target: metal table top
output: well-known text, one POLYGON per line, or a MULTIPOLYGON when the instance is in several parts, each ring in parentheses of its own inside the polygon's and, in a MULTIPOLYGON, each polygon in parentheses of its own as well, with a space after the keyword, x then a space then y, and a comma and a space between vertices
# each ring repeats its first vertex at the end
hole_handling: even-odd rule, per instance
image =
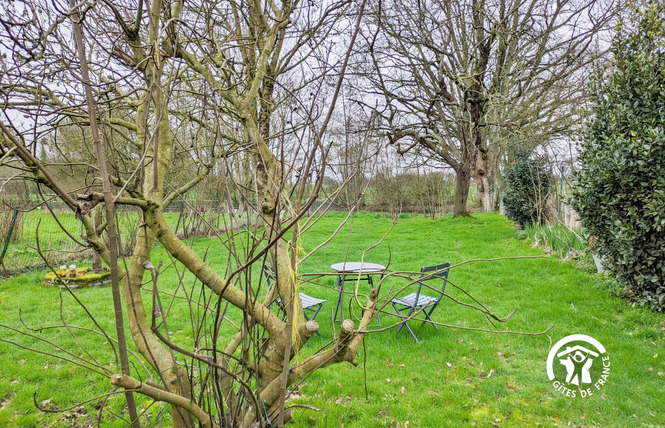
POLYGON ((375 273, 382 272, 386 267, 382 265, 373 263, 361 262, 344 262, 340 263, 337 263, 330 266, 332 270, 334 270, 340 273, 375 273))

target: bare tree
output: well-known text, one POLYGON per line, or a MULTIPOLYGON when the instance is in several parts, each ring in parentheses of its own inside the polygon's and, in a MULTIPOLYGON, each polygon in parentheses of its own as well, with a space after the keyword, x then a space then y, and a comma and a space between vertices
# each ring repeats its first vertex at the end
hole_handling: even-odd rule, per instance
MULTIPOLYGON (((298 221, 317 197, 325 174, 327 148, 324 134, 337 99, 364 6, 342 1, 320 5, 303 2, 135 2, 121 6, 107 1, 86 5, 34 1, 7 4, 1 32, 3 77, 0 88, 4 117, 0 123, 3 161, 26 177, 52 190, 78 216, 85 229, 85 239, 117 275, 133 344, 153 370, 150 382, 138 382, 123 359, 121 371, 110 376, 112 384, 172 404, 174 426, 194 426, 194 419, 204 426, 236 426, 273 421, 282 426, 288 416, 284 403, 287 387, 318 368, 344 361, 352 362, 377 305, 371 301, 357 329, 349 319, 343 323, 336 341, 309 358, 290 363, 319 326, 303 317, 298 291, 298 221), (231 258, 222 273, 212 269, 201 256, 186 245, 167 223, 163 211, 218 167, 229 173, 225 185, 241 191, 262 224, 242 250, 229 244, 231 258), (185 345, 170 342, 159 290, 160 268, 151 262, 151 249, 155 241, 197 278, 206 316, 198 321, 194 343, 185 345), (59 129, 80 130, 79 153, 85 152, 91 177, 66 187, 36 155, 41 150, 51 153, 60 151, 59 129), (131 258, 123 267, 115 258, 113 206, 138 206, 142 216, 131 258), (351 29, 347 52, 336 53, 338 60, 320 61, 324 68, 310 73, 305 65, 312 58, 331 58, 322 43, 336 32, 351 29), (277 272, 274 287, 268 288, 251 275, 251 267, 271 262, 277 272), (234 335, 220 329, 227 306, 238 308, 243 316, 234 335), (329 83, 323 78, 333 71, 338 75, 328 99, 300 97, 303 92, 320 93, 329 83), (151 276, 154 289, 152 316, 142 291, 145 275, 151 276), (106 226, 95 225, 90 214, 99 203, 106 207, 106 226), (269 309, 277 296, 283 301, 287 317, 283 320, 269 309), (278 110, 298 106, 289 123, 276 119, 278 110), (190 367, 204 365, 212 376, 202 376, 178 363, 184 358, 190 367), (200 329, 210 321, 214 327, 210 336, 202 336, 200 329), (284 241, 283 234, 293 228, 293 241, 284 241), (318 118, 314 111, 325 104, 318 118)), ((116 308, 117 319, 122 322, 122 312, 116 308)))
POLYGON ((529 136, 531 140, 543 142, 566 135, 575 127, 577 110, 584 97, 583 88, 587 66, 595 55, 603 53, 597 44, 599 36, 613 20, 618 5, 614 1, 585 0, 472 0, 457 2, 419 0, 378 0, 373 6, 372 35, 366 35, 368 54, 372 57, 373 67, 365 72, 373 92, 385 101, 380 110, 388 137, 401 154, 417 149, 426 151, 454 169, 457 175, 454 215, 465 215, 470 180, 474 177, 485 211, 494 210, 497 203, 499 170, 510 135, 516 133, 529 136))
MULTIPOLYGON (((327 135, 366 4, 343 1, 322 4, 293 2, 138 2, 122 5, 104 0, 98 3, 82 4, 32 0, 24 3, 8 2, 2 19, 0 101, 4 106, 0 127, 0 157, 3 165, 52 192, 76 215, 83 227, 85 241, 113 271, 115 303, 121 293, 125 312, 114 306, 119 339, 113 340, 97 323, 93 332, 123 347, 120 331, 127 324, 136 354, 121 355, 114 369, 71 352, 68 356, 109 379, 120 391, 142 394, 171 405, 173 426, 282 426, 291 415, 285 403, 289 388, 316 370, 342 361, 357 364, 356 355, 374 315, 390 302, 390 294, 378 300, 378 285, 366 296, 355 296, 363 311, 358 325, 347 318, 331 341, 309 356, 296 359, 319 325, 304 318, 298 290, 304 278, 297 272, 302 259, 298 238, 324 213, 322 208, 302 220, 322 190, 332 144, 327 135), (227 262, 213 268, 204 255, 188 246, 168 223, 164 211, 176 200, 188 205, 187 192, 199 192, 202 183, 213 174, 229 208, 234 206, 234 194, 258 218, 259 224, 240 224, 232 214, 224 217, 226 235, 218 235, 219 244, 227 254, 227 262), (134 246, 128 260, 116 260, 118 245, 114 240, 115 208, 124 205, 140 211, 134 246), (172 308, 190 314, 191 334, 185 341, 171 338, 172 308), (161 278, 167 266, 177 272, 177 291, 167 290, 161 278), (276 278, 269 286, 262 278, 262 265, 272 265, 276 278), (170 260, 155 260, 152 248, 158 242, 165 250, 170 260), (327 39, 348 36, 341 52, 327 39), (278 297, 283 304, 284 319, 270 308, 278 297), (53 173, 69 167, 72 180, 63 180, 53 173), (93 211, 103 206, 106 219, 93 221, 93 211), (188 287, 185 272, 195 279, 188 287), (44 161, 61 157, 63 162, 44 161)), ((467 305, 501 322, 477 302, 467 305)), ((330 191, 330 201, 342 192, 330 191)))
POLYGON ((329 133, 331 138, 335 138, 335 143, 332 148, 329 160, 330 168, 333 176, 345 184, 342 191, 335 201, 338 205, 347 209, 351 209, 359 203, 359 207, 364 206, 366 202, 362 197, 359 201, 359 196, 364 194, 369 185, 370 178, 376 173, 377 155, 381 149, 380 140, 373 123, 373 116, 369 115, 361 108, 348 102, 349 95, 346 93, 346 100, 342 100, 343 104, 341 122, 332 127, 329 133))

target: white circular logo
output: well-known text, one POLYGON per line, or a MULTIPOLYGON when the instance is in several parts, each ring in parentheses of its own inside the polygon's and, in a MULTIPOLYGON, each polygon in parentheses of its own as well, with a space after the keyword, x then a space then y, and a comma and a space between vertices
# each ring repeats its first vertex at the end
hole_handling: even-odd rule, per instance
POLYGON ((575 334, 564 337, 555 344, 550 351, 547 360, 547 374, 554 388, 561 394, 574 398, 579 396, 583 398, 591 396, 605 385, 610 374, 610 358, 602 344, 591 336, 580 334, 575 334))

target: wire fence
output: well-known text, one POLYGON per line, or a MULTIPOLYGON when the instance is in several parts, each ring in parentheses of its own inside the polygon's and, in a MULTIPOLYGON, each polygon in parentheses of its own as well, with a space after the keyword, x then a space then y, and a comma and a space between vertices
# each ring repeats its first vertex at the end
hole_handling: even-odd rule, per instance
POLYGON ((9 209, 5 208, 0 210, 0 238, 2 238, 2 248, 0 248, 0 264, 5 276, 16 273, 20 273, 35 268, 42 268, 48 263, 55 265, 64 263, 70 260, 90 257, 91 253, 81 238, 82 228, 80 221, 72 214, 65 214, 51 215, 51 213, 38 210, 27 212, 19 208, 9 209))
MULTIPOLYGON (((19 201, 5 198, 0 203, 0 274, 7 276, 23 273, 30 270, 43 269, 48 265, 57 267, 74 260, 89 264, 93 254, 84 237, 85 230, 82 223, 66 205, 56 199, 49 199, 47 203, 32 198, 18 207, 12 205, 19 201)), ((229 204, 217 200, 191 199, 175 200, 165 212, 166 221, 181 239, 196 237, 210 237, 235 231, 239 228, 257 226, 260 220, 253 209, 247 209, 240 206, 229 208, 229 204)), ((140 210, 124 206, 117 206, 114 217, 120 238, 119 243, 120 255, 130 256, 137 242, 137 231, 142 223, 140 210)), ((368 211, 399 212, 428 212, 422 207, 401 206, 397 208, 380 205, 361 207, 368 211)), ((325 211, 347 210, 349 208, 318 199, 310 208, 309 214, 313 214, 323 204, 325 211)), ((98 212, 98 218, 93 214, 97 227, 104 222, 102 215, 98 212)))
MULTIPOLYGON (((6 276, 23 273, 35 269, 42 269, 48 265, 59 266, 73 260, 83 260, 92 258, 92 251, 84 238, 84 227, 81 221, 71 212, 55 204, 43 205, 36 209, 14 208, 4 205, 0 206, 0 271, 6 276)), ((230 211, 225 207, 210 200, 195 207, 186 203, 174 203, 165 214, 166 220, 180 238, 203 237, 211 237, 239 227, 257 224, 258 219, 256 215, 249 214, 236 208, 230 211)), ((142 223, 140 210, 119 206, 114 216, 120 238, 119 247, 121 255, 127 256, 131 254, 137 239, 137 231, 142 223)), ((104 221, 100 216, 95 223, 99 226, 104 221)))

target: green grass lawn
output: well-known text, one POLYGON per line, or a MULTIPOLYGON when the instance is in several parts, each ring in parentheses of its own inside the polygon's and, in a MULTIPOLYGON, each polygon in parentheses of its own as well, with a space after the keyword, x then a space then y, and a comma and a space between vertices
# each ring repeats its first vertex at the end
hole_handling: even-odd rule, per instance
MULTIPOLYGON (((464 264, 450 271, 450 281, 467 291, 500 317, 519 307, 512 319, 498 327, 519 332, 539 332, 553 327, 547 334, 536 336, 489 333, 442 328, 437 332, 430 326, 411 323, 422 343, 416 344, 405 331, 396 336, 394 329, 370 334, 358 359, 360 368, 346 364, 329 367, 312 374, 300 387, 296 402, 318 407, 322 412, 297 409, 293 426, 406 426, 436 427, 441 426, 575 426, 584 427, 665 426, 665 316, 631 306, 607 290, 612 280, 580 270, 573 262, 545 257, 464 264), (612 363, 607 385, 590 397, 573 399, 555 391, 547 377, 544 364, 552 344, 563 337, 575 333, 591 335, 605 346, 612 363)), ((416 271, 425 265, 488 258, 543 255, 526 240, 518 240, 512 224, 497 214, 475 214, 473 218, 426 220, 421 217, 404 216, 381 245, 365 253, 365 261, 389 265, 390 269, 416 271)), ((64 408, 110 391, 109 383, 102 377, 70 364, 0 342, 0 426, 72 425, 72 417, 37 412, 32 402, 34 392, 38 402, 49 400, 48 405, 64 408)), ((44 272, 35 272, 0 282, 0 323, 19 327, 18 310, 28 326, 60 325, 60 295, 63 300, 63 315, 70 324, 91 325, 68 293, 41 286, 44 272)), ((385 214, 359 214, 335 239, 301 265, 300 272, 328 272, 334 262, 360 260, 364 250, 378 242, 393 224, 385 214)), ((301 291, 328 300, 318 317, 322 337, 314 337, 306 347, 306 354, 325 344, 331 337, 331 316, 335 301, 334 276, 302 285, 301 291)), ((434 315, 435 321, 467 327, 492 329, 483 315, 445 299, 434 315)), ((82 289, 75 292, 108 331, 113 331, 110 289, 82 289)), ((304 255, 328 237, 344 217, 335 212, 322 219, 300 242, 304 255)), ((114 361, 106 340, 87 333, 73 333, 103 365, 114 361)), ((224 268, 227 255, 216 239, 195 239, 194 248, 203 254, 207 249, 210 264, 224 268)), ((35 334, 72 347, 77 344, 71 334, 50 330, 35 334)), ((15 341, 31 347, 36 341, 0 328, 0 339, 15 341)), ((150 400, 140 399, 140 408, 146 408, 158 424, 160 408, 150 400)), ((187 335, 187 321, 173 321, 174 341, 187 335)), ((405 285, 402 279, 385 280, 381 294, 405 285)), ((173 269, 168 269, 161 286, 166 290, 175 288, 173 269)), ((85 407, 87 415, 78 420, 94 423, 96 401, 85 407)), ((118 395, 109 399, 113 411, 121 410, 124 398, 118 395)), ((457 299, 469 301, 462 292, 449 285, 447 291, 457 299)), ((103 426, 124 426, 105 413, 103 426)), ((169 259, 158 247, 152 262, 169 259)), ((384 326, 395 320, 386 314, 381 318, 384 326)))

